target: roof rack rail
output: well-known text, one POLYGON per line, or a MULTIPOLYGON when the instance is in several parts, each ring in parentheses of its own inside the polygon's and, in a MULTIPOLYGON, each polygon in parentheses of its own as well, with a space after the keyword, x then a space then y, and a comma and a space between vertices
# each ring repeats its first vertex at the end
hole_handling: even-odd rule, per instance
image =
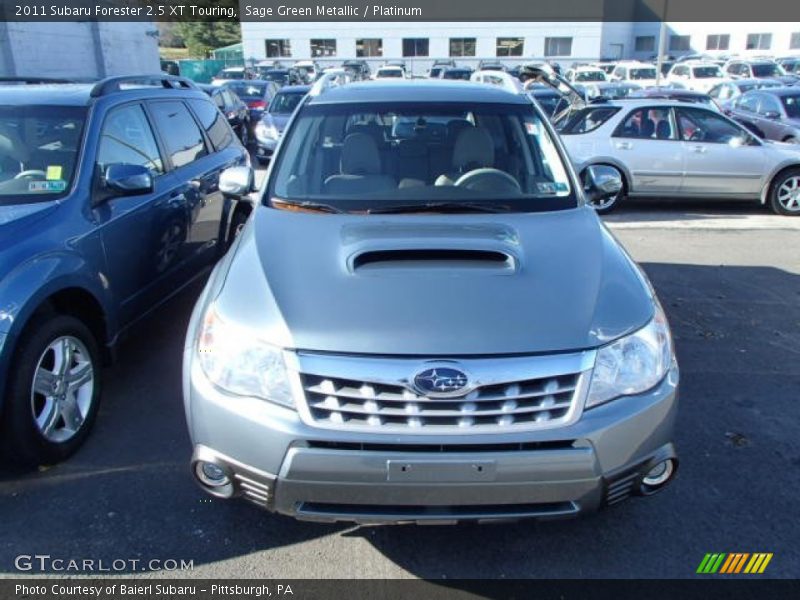
POLYGON ((90 93, 91 97, 99 97, 124 90, 122 86, 126 84, 138 85, 144 87, 162 87, 166 89, 197 89, 193 81, 184 77, 160 74, 152 74, 150 75, 116 76, 107 78, 100 81, 95 85, 90 93))
POLYGON ((0 83, 10 83, 33 84, 58 84, 81 83, 87 82, 89 80, 83 80, 63 78, 55 78, 35 76, 4 76, 0 78, 0 83))

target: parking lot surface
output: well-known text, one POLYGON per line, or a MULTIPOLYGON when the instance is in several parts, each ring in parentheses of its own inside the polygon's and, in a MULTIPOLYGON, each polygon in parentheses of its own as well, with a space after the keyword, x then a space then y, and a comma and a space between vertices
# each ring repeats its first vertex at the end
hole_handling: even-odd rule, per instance
POLYGON ((107 386, 94 432, 82 450, 68 462, 33 474, 0 471, 0 574, 15 575, 14 560, 18 554, 44 554, 67 559, 183 559, 193 561, 193 571, 166 575, 199 577, 442 578, 691 577, 706 552, 773 552, 766 575, 783 578, 800 576, 796 493, 800 486, 800 444, 796 435, 800 380, 800 219, 778 218, 753 205, 649 202, 628 205, 606 219, 615 233, 649 274, 671 320, 682 374, 682 397, 675 442, 682 462, 676 481, 657 497, 634 500, 580 520, 489 525, 366 527, 304 523, 263 512, 247 503, 212 500, 192 482, 187 464, 191 453, 181 402, 181 348, 197 285, 145 322, 122 346, 117 364, 105 372, 107 386))

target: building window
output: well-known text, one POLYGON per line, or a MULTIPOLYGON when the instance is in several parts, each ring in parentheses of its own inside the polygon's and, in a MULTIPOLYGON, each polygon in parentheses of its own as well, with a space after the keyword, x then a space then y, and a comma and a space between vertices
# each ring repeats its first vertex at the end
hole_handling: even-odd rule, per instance
POLYGON ((356 39, 356 57, 382 57, 382 39, 378 38, 373 39, 356 39))
POLYGON ((544 56, 571 56, 572 41, 573 37, 546 37, 545 39, 544 56))
POLYGON ((640 52, 651 52, 655 51, 655 36, 637 36, 635 39, 635 51, 640 52))
POLYGON ((772 33, 756 33, 754 34, 748 34, 746 44, 746 50, 769 50, 771 46, 772 33))
POLYGON ((283 57, 291 57, 291 45, 290 40, 286 39, 265 39, 266 51, 266 55, 268 58, 283 57))
POLYGON ((496 43, 496 56, 500 57, 523 56, 524 38, 497 38, 496 43))
POLYGON ((690 42, 691 40, 691 36, 687 35, 671 35, 669 43, 669 50, 681 52, 682 51, 691 51, 691 46, 690 42))
POLYGON ((728 50, 729 48, 730 34, 713 34, 707 36, 706 50, 728 50))
POLYGON ((310 42, 311 58, 323 57, 336 57, 336 39, 311 39, 310 42))
POLYGON ((427 57, 429 54, 429 38, 403 38, 403 57, 427 57))
POLYGON ((472 57, 476 56, 476 38, 450 38, 449 43, 449 49, 450 47, 449 55, 452 57, 472 57))
POLYGON ((800 49, 800 32, 796 32, 791 34, 790 43, 790 49, 800 49))

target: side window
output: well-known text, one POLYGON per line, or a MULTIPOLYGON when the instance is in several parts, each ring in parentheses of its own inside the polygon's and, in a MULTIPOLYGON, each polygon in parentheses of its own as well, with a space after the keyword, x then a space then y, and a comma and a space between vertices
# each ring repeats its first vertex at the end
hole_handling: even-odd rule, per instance
POLYGON ((614 133, 614 137, 666 140, 676 140, 677 136, 670 118, 670 108, 641 108, 632 111, 622 122, 614 133))
POLYGON ((758 96, 754 94, 745 94, 736 99, 736 105, 737 109, 744 111, 751 112, 756 112, 758 101, 758 96))
POLYGON ((612 75, 614 77, 624 78, 624 67, 618 66, 616 67, 615 67, 613 72, 612 75))
POLYGON ((236 103, 236 96, 231 91, 226 89, 222 93, 225 104, 228 107, 233 107, 236 103))
POLYGON ((779 102, 776 97, 769 94, 759 94, 759 105, 757 111, 760 115, 764 115, 768 113, 777 113, 779 116, 781 112, 779 102))
POLYGON ((162 136, 174 167, 179 168, 207 154, 202 134, 193 118, 184 104, 178 101, 158 101, 150 104, 155 119, 155 123, 162 136))
POLYGON ((207 100, 191 99, 189 103, 216 150, 220 150, 229 146, 234 141, 234 135, 227 121, 214 104, 207 100))
POLYGON ((682 139, 689 141, 699 141, 710 143, 728 144, 735 139, 741 139, 745 137, 744 131, 723 117, 707 110, 691 108, 678 108, 678 120, 682 139))
POLYGON ((213 94, 212 99, 216 106, 222 111, 224 110, 224 100, 221 92, 220 92, 213 94))
POLYGON ((146 166, 155 176, 164 172, 163 163, 152 130, 141 105, 134 104, 113 109, 108 114, 103 124, 96 161, 101 171, 111 164, 126 164, 146 166))

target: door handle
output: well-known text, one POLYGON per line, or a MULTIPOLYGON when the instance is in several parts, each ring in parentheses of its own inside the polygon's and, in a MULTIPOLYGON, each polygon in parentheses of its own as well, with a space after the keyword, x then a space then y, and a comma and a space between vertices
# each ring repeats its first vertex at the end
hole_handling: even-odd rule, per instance
POLYGON ((617 142, 615 146, 619 149, 630 149, 633 147, 632 143, 628 142, 617 142))
POLYGON ((693 150, 695 153, 700 153, 702 154, 707 152, 707 148, 704 146, 695 146, 694 145, 693 150))

